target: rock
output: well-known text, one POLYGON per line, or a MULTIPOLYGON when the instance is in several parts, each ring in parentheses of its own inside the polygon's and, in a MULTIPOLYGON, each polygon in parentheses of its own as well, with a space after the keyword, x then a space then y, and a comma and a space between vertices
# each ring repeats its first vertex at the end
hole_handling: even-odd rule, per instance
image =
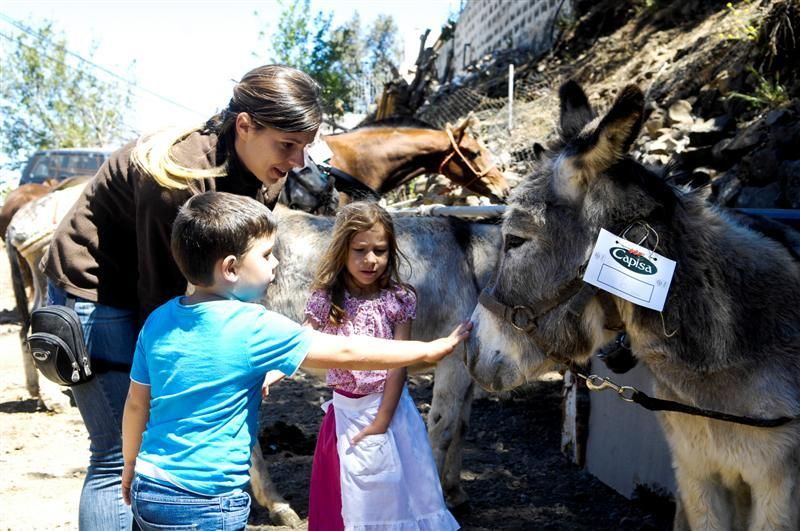
POLYGON ((674 141, 668 137, 663 136, 651 142, 650 142, 645 145, 646 152, 650 155, 655 155, 670 154, 674 149, 674 141))
POLYGON ((665 166, 670 160, 670 156, 665 154, 645 154, 641 159, 644 164, 652 166, 661 167, 665 166))
POLYGON ((469 195, 464 198, 464 203, 468 206, 480 206, 481 204, 480 197, 479 197, 475 195, 469 195))
POLYGON ((777 159, 775 150, 772 146, 769 145, 755 150, 742 157, 740 164, 739 178, 744 183, 748 185, 762 186, 775 180, 778 170, 781 161, 777 159))
POLYGON ((699 121, 693 124, 689 131, 690 144, 693 146, 706 146, 715 144, 724 138, 730 130, 731 126, 735 126, 735 122, 730 115, 722 115, 707 120, 699 121))
POLYGON ((724 100, 722 99, 719 91, 706 85, 700 91, 697 97, 697 100, 693 108, 695 115, 702 116, 713 116, 724 112, 724 100))
POLYGON ((669 125, 680 124, 691 124, 695 121, 691 115, 692 108, 690 103, 685 100, 678 100, 670 106, 667 112, 667 122, 669 125))
POLYGON ((644 129, 651 138, 655 138, 657 136, 657 132, 665 126, 665 114, 663 110, 659 108, 655 108, 644 125, 644 129))
POLYGON ((777 125, 782 125, 792 119, 791 114, 788 110, 784 109, 776 109, 766 114, 765 121, 766 125, 771 127, 777 125))
POLYGON ((778 204, 781 194, 781 188, 779 182, 774 182, 762 187, 758 187, 746 186, 742 188, 736 200, 735 206, 741 208, 775 208, 778 204))
POLYGON ((784 196, 788 207, 797 209, 800 208, 800 160, 790 160, 781 162, 778 171, 778 180, 782 183, 784 191, 784 196))
POLYGON ((710 146, 706 146, 702 147, 691 147, 681 152, 677 159, 680 165, 685 168, 696 168, 702 166, 707 166, 713 164, 712 147, 710 146))
POLYGON ((714 157, 720 167, 729 167, 734 164, 747 153, 766 140, 767 136, 766 130, 761 123, 756 123, 742 130, 734 137, 723 140, 713 146, 713 152, 714 157))
POLYGON ((741 190, 742 185, 736 173, 736 168, 733 168, 719 177, 712 182, 712 201, 721 206, 730 206, 741 190))
POLYGON ((723 96, 727 95, 731 89, 731 78, 730 74, 727 70, 723 70, 718 73, 714 79, 710 84, 712 88, 718 91, 723 96))

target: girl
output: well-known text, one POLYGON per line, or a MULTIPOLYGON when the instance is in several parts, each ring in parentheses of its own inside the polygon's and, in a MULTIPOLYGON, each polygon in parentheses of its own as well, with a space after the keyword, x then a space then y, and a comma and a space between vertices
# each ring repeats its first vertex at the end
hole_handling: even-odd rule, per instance
MULTIPOLYGON (((437 472, 422 419, 405 387, 406 370, 402 368, 376 371, 328 369, 326 383, 334 389, 333 399, 322 407, 326 412, 319 434, 313 462, 309 506, 309 530, 406 530, 419 529, 445 531, 460 527, 445 506, 437 472)), ((412 287, 401 282, 398 273, 398 251, 392 220, 388 213, 375 203, 358 202, 347 205, 338 213, 331 242, 317 272, 306 308, 306 325, 327 333, 346 336, 361 334, 390 339, 409 339, 416 308, 416 296, 412 287)))

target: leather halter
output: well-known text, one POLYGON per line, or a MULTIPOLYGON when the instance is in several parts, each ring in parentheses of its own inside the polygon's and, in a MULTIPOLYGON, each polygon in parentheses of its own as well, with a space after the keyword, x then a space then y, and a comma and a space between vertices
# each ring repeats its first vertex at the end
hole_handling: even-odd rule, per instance
MULTIPOLYGON (((317 209, 332 197, 334 188, 339 192, 346 193, 355 199, 364 199, 374 201, 379 201, 381 197, 380 193, 344 171, 327 164, 317 164, 312 161, 307 168, 299 172, 291 169, 289 177, 295 184, 306 190, 318 203, 312 208, 317 209), (308 183, 302 176, 304 171, 315 172, 324 179, 324 186, 320 188, 315 187, 308 183)), ((297 204, 292 197, 291 186, 284 186, 283 193, 290 208, 296 208, 297 204)))
POLYGON ((461 152, 455 139, 451 128, 448 124, 445 129, 447 135, 452 148, 452 149, 444 158, 440 164, 438 169, 438 173, 444 175, 444 167, 452 160, 455 155, 458 155, 461 160, 474 175, 472 179, 467 184, 463 185, 466 189, 477 180, 480 179, 486 175, 496 167, 495 163, 485 169, 481 170, 478 168, 474 167, 467 157, 461 152))
POLYGON ((548 348, 545 341, 538 332, 539 320, 562 304, 572 299, 567 308, 568 313, 579 316, 591 298, 597 296, 602 307, 605 318, 604 327, 609 330, 619 331, 624 329, 624 325, 613 301, 611 295, 589 284, 583 282, 582 277, 587 264, 583 263, 578 269, 576 277, 564 284, 555 296, 537 303, 531 306, 523 305, 510 306, 500 301, 485 288, 481 293, 478 300, 481 305, 510 324, 516 329, 527 334, 545 355, 568 365, 573 364, 570 360, 548 348))

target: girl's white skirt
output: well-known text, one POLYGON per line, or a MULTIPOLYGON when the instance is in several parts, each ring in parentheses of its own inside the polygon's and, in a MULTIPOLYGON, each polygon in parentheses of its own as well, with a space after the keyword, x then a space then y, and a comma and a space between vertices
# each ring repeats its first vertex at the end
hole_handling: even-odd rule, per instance
POLYGON ((459 529, 458 523, 446 508, 437 471, 423 421, 405 387, 389 428, 385 434, 367 436, 355 447, 350 442, 352 438, 375 419, 382 397, 382 393, 371 394, 360 398, 348 398, 336 392, 333 396, 342 496, 342 514, 346 531, 446 531, 459 529))

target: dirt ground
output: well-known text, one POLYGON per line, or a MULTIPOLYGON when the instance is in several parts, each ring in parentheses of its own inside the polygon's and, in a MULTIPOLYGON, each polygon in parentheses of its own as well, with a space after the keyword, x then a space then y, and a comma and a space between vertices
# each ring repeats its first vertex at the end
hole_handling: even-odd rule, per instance
MULTIPOLYGON (((560 381, 538 383, 508 396, 489 395, 474 401, 461 476, 470 504, 455 513, 464 530, 657 530, 669 528, 670 506, 658 500, 629 501, 567 461, 558 449, 561 410, 560 381)), ((0 447, 0 530, 32 530, 77 529, 77 507, 88 458, 88 439, 76 407, 57 414, 38 410, 36 401, 28 397, 24 384, 17 325, 4 248, 0 252, 0 447)), ((313 378, 301 376, 294 381, 282 383, 271 391, 270 399, 262 411, 263 434, 261 440, 273 480, 304 521, 307 515, 307 494, 313 448, 322 413, 318 405, 330 395, 323 385, 313 378)), ((431 400, 432 376, 420 375, 411 377, 410 390, 424 416, 431 400)), ((254 504, 248 529, 277 531, 286 529, 271 525, 267 512, 254 504)))

